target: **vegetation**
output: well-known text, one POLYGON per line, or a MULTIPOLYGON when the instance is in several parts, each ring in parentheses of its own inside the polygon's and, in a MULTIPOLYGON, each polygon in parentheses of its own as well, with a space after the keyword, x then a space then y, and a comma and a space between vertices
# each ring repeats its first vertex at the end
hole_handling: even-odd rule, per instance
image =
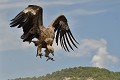
POLYGON ((29 78, 31 77, 23 78, 18 78, 13 80, 120 80, 120 72, 113 72, 106 69, 94 67, 75 67, 73 68, 69 68, 63 69, 60 71, 53 72, 52 74, 48 74, 45 76, 35 77, 29 78))

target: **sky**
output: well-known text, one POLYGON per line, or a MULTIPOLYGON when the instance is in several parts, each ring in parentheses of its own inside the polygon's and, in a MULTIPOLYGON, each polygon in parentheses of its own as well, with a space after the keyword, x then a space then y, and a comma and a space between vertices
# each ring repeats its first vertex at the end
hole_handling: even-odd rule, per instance
MULTIPOLYGON (((80 66, 86 67, 84 66, 96 67, 105 68, 111 70, 111 71, 120 72, 120 35, 119 37, 120 31, 120 0, 68 0, 0 0, 0 53, 0 80, 2 80, 13 79, 21 77, 29 77, 45 75, 45 74, 50 73, 66 68, 80 66), (12 28, 9 27, 10 20, 16 16, 16 15, 30 4, 38 5, 42 7, 44 11, 43 12, 44 25, 47 27, 56 17, 62 14, 63 14, 67 17, 68 23, 72 33, 79 43, 79 45, 77 45, 79 49, 74 48, 74 51, 68 52, 66 52, 61 48, 60 44, 58 47, 55 42, 53 46, 55 50, 53 58, 56 60, 54 61, 46 61, 46 58, 44 57, 43 56, 41 60, 39 57, 36 57, 36 48, 33 44, 23 43, 20 37, 23 34, 22 29, 12 28)), ((44 49, 43 52, 44 54, 44 49)))

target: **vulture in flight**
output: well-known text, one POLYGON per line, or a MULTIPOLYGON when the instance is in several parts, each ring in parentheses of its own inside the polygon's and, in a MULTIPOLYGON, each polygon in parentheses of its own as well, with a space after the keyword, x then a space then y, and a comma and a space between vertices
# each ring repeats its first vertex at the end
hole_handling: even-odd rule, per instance
POLYGON ((54 59, 48 55, 51 53, 54 57, 54 47, 53 49, 52 45, 55 37, 57 46, 60 41, 61 46, 65 51, 70 52, 69 48, 73 50, 74 50, 72 46, 76 46, 74 47, 79 48, 75 45, 78 44, 79 44, 75 39, 70 30, 66 17, 63 15, 58 16, 47 28, 45 26, 44 28, 43 21, 43 11, 42 7, 35 5, 27 5, 29 6, 22 11, 14 18, 11 20, 10 27, 16 27, 17 25, 17 28, 21 28, 22 26, 23 32, 23 36, 22 34, 21 39, 23 39, 23 42, 29 42, 29 43, 33 42, 37 48, 37 52, 36 56, 40 56, 40 58, 44 55, 41 52, 42 48, 45 48, 45 57, 47 57, 47 60, 53 60, 54 62, 54 59), (37 40, 36 41, 32 39, 37 38, 37 40))

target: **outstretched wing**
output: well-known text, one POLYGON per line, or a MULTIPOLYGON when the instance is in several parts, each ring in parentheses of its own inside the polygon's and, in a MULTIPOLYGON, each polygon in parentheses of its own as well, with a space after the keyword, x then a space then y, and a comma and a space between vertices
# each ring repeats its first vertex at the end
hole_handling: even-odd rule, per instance
POLYGON ((77 48, 78 48, 75 43, 79 44, 75 39, 71 32, 69 27, 67 21, 66 17, 63 15, 58 16, 56 19, 55 19, 51 25, 55 28, 54 30, 56 33, 56 42, 58 46, 58 40, 60 40, 61 47, 65 49, 64 50, 69 52, 70 51, 68 47, 68 46, 73 50, 74 50, 72 46, 73 45, 77 48))
POLYGON ((24 41, 32 42, 30 41, 34 38, 38 38, 39 36, 40 31, 39 27, 42 21, 41 22, 40 17, 42 17, 42 8, 39 6, 33 5, 29 5, 29 6, 19 13, 15 18, 11 20, 13 22, 10 23, 10 27, 16 27, 17 25, 17 28, 21 28, 22 26, 24 34, 21 36, 21 40, 22 38, 24 43, 24 41))

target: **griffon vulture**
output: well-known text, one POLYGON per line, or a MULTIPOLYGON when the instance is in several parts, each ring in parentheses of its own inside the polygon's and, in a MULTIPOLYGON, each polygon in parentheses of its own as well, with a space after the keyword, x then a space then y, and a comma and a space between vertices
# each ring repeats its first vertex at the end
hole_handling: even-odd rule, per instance
POLYGON ((72 46, 72 45, 76 47, 77 48, 79 48, 75 45, 78 44, 79 44, 75 39, 72 34, 68 25, 68 23, 66 17, 63 15, 58 16, 47 28, 45 26, 44 28, 43 21, 43 11, 42 7, 35 5, 27 5, 29 6, 22 11, 14 18, 11 20, 10 27, 16 27, 17 25, 17 28, 21 28, 22 26, 23 31, 23 35, 21 36, 21 40, 22 38, 24 43, 25 41, 30 43, 33 42, 37 48, 37 52, 36 56, 40 56, 41 57, 43 56, 41 52, 42 47, 43 48, 47 49, 45 51, 45 57, 49 58, 46 60, 50 60, 49 59, 54 61, 54 59, 48 55, 51 53, 53 56, 54 48, 52 46, 54 38, 56 38, 56 42, 58 46, 58 42, 60 41, 61 46, 64 50, 69 52, 70 51, 68 47, 68 46, 73 50, 74 50, 72 46), (37 38, 38 39, 37 41, 33 40, 33 38, 37 38))

